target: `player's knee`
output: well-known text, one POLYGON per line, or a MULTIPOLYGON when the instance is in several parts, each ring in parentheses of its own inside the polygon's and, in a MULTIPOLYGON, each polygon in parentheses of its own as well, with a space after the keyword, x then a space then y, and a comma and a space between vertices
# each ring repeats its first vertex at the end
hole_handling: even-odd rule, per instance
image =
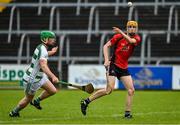
POLYGON ((128 88, 128 94, 129 96, 133 96, 135 91, 135 89, 134 88, 130 88, 129 90, 128 88))
POLYGON ((110 87, 106 89, 106 95, 108 95, 112 93, 113 89, 113 88, 110 87))
POLYGON ((54 89, 50 91, 49 94, 52 95, 56 94, 57 93, 57 89, 54 89))
POLYGON ((27 103, 31 102, 34 96, 29 96, 31 95, 27 96, 23 99, 23 102, 27 103))
POLYGON ((52 92, 53 95, 57 93, 57 89, 54 89, 52 92))

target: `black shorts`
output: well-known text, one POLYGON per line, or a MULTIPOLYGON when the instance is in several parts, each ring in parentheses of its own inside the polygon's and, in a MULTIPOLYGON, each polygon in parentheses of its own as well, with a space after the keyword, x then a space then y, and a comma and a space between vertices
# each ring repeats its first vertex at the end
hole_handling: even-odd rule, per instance
POLYGON ((116 66, 115 64, 111 63, 109 69, 109 76, 115 76, 120 80, 121 77, 124 76, 129 76, 130 74, 128 70, 129 69, 123 69, 116 66))

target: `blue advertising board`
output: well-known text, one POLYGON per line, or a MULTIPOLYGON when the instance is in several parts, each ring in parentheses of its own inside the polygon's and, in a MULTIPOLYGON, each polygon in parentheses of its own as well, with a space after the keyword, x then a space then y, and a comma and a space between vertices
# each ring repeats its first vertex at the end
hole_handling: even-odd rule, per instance
MULTIPOLYGON (((172 88, 172 67, 154 67, 150 66, 148 67, 129 67, 129 71, 132 76, 134 83, 135 90, 136 89, 142 89, 159 90, 171 90, 172 88)), ((124 89, 124 86, 120 80, 119 83, 119 89, 124 89)))

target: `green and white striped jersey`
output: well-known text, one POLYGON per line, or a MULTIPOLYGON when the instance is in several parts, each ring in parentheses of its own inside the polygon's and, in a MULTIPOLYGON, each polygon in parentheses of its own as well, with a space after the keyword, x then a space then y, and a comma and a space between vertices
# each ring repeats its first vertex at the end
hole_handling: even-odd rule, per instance
POLYGON ((44 44, 39 44, 41 45, 38 45, 34 52, 34 54, 33 54, 30 66, 27 70, 23 77, 23 80, 30 82, 31 82, 35 83, 40 81, 42 78, 44 74, 44 73, 40 68, 39 60, 42 59, 43 59, 47 60, 48 58, 48 52, 44 44))

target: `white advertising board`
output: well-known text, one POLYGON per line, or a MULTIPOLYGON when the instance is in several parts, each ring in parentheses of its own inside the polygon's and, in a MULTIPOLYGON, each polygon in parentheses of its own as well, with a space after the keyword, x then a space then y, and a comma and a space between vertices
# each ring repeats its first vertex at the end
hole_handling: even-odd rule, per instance
MULTIPOLYGON (((106 76, 105 72, 106 73, 105 69, 103 65, 69 65, 68 72, 68 82, 73 83, 78 83, 82 85, 86 85, 84 84, 91 82, 96 89, 103 88, 107 87, 106 86, 106 76)), ((115 86, 115 88, 117 88, 117 84, 115 86)), ((116 79, 116 83, 119 83, 117 81, 116 79)))
POLYGON ((28 65, 24 65, 10 64, 0 64, 0 80, 3 81, 9 81, 20 80, 23 76, 25 72, 28 67, 28 65))
POLYGON ((173 66, 173 72, 172 85, 172 89, 175 90, 180 90, 180 66, 173 66))

